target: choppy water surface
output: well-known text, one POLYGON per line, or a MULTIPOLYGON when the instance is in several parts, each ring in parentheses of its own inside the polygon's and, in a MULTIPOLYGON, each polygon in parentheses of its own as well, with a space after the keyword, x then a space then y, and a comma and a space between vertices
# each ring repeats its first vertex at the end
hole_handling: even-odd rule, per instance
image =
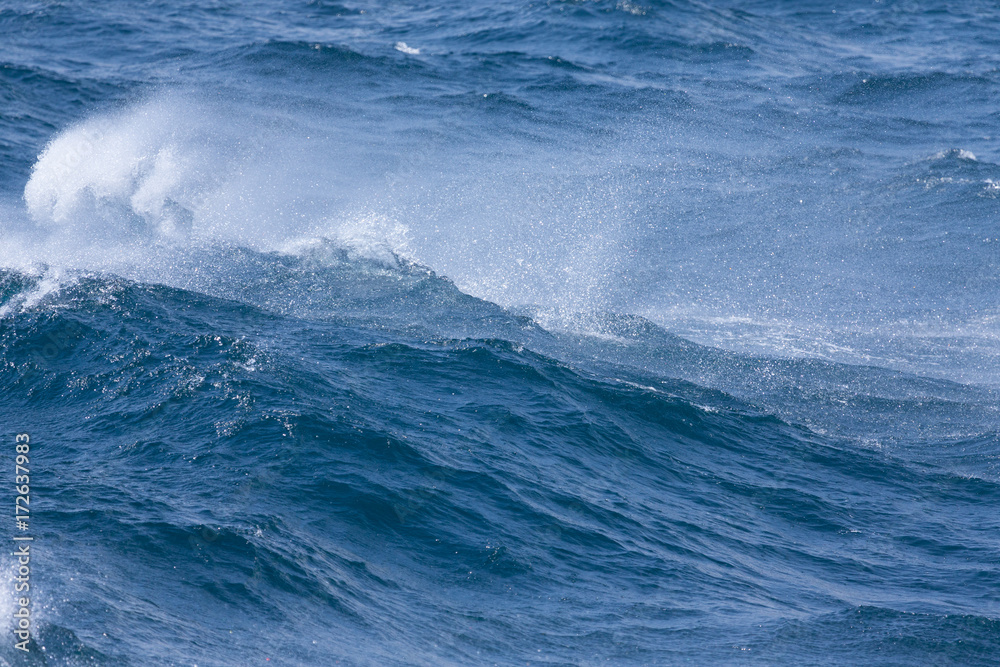
POLYGON ((1000 216, 1000 10, 992 4, 603 2, 339 3, 320 1, 174 4, 16 2, 0 5, 0 413, 12 454, 14 432, 32 434, 33 652, 18 652, 8 631, 0 656, 8 664, 201 665, 991 664, 1000 650, 1000 216))

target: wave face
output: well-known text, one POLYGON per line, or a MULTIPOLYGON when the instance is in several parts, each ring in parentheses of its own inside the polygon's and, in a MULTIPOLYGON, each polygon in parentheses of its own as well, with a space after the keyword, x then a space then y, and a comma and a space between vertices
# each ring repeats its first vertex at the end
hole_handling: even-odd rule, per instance
POLYGON ((32 652, 13 648, 13 597, 0 594, 0 664, 130 665, 857 664, 991 664, 1000 650, 1000 326, 998 241, 1000 59, 994 5, 743 3, 737 9, 689 2, 369 3, 304 1, 224 3, 7 3, 0 11, 5 47, 0 56, 0 424, 32 436, 32 652))

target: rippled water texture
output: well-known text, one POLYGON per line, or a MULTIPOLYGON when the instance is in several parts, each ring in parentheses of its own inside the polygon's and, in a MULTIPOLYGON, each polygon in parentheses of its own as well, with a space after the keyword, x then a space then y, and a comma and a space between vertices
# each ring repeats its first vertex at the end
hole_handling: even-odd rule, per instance
POLYGON ((15 433, 31 433, 32 652, 13 648, 14 596, 0 593, 0 665, 332 665, 992 664, 1000 650, 1000 226, 1000 9, 985 3, 424 2, 377 4, 317 1, 225 3, 17 2, 0 5, 0 419, 10 471, 15 433))

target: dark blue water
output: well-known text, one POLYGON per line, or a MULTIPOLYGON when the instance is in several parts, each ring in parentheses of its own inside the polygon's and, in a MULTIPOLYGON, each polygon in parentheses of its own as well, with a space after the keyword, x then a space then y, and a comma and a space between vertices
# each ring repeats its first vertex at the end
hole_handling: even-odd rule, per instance
MULTIPOLYGON (((31 434, 32 650, 15 649, 13 579, 3 585, 0 665, 340 665, 995 664, 1000 648, 1000 172, 1000 9, 994 3, 564 1, 376 4, 301 0, 280 2, 0 2, 0 404, 7 501, 14 506, 14 434, 31 434)), ((8 546, 16 533, 13 515, 3 523, 8 546)), ((13 545, 2 559, 13 578, 13 545)))

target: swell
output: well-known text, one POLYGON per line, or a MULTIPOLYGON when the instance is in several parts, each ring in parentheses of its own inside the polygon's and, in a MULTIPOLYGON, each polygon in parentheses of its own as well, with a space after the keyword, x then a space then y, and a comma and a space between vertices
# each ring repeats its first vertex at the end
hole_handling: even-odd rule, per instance
MULTIPOLYGON (((218 604, 235 612, 291 596, 299 613, 274 612, 255 617, 269 630, 242 648, 219 638, 226 614, 208 617, 213 639, 202 650, 258 651, 307 616, 350 637, 362 631, 384 638, 417 637, 416 651, 430 652, 434 640, 421 629, 427 617, 469 616, 486 625, 525 633, 539 615, 574 613, 576 642, 591 643, 609 608, 623 614, 610 586, 651 609, 632 608, 633 633, 649 643, 669 610, 677 637, 690 636, 707 596, 728 609, 721 623, 739 627, 767 606, 776 619, 796 610, 831 610, 870 600, 890 585, 894 604, 919 605, 924 585, 964 592, 963 601, 943 605, 948 613, 989 614, 993 603, 980 575, 992 552, 968 523, 989 521, 980 515, 953 522, 974 500, 989 505, 1000 496, 997 483, 936 473, 820 437, 716 393, 714 406, 698 406, 707 393, 696 386, 654 378, 602 379, 516 344, 496 339, 426 340, 267 313, 252 307, 183 291, 94 278, 59 293, 59 306, 30 310, 4 319, 4 385, 22 399, 6 406, 59 442, 48 463, 55 469, 73 466, 74 476, 40 485, 52 523, 44 536, 57 551, 73 548, 99 520, 108 539, 91 547, 82 569, 140 567, 150 576, 172 562, 185 570, 171 586, 110 581, 104 596, 137 610, 146 634, 165 624, 184 636, 192 604, 218 604), (566 602, 527 606, 515 618, 501 603, 511 586, 545 596, 559 593, 566 602), (798 586, 793 597, 783 597, 775 567, 809 571, 817 583, 798 586), (898 540, 929 556, 919 565, 893 557, 884 547, 898 540), (60 356, 41 361, 31 353, 54 335, 65 344, 60 356), (387 612, 401 596, 411 602, 402 615, 387 612), (845 535, 855 541, 851 558, 842 557, 845 535), (931 526, 936 537, 916 541, 931 526)), ((346 638, 324 648, 336 655, 351 654, 346 638)), ((560 639, 544 649, 571 661, 560 639)), ((140 649, 125 638, 120 650, 140 655, 140 649)))
POLYGON ((0 250, 0 278, 0 420, 38 439, 38 637, 49 663, 266 664, 711 663, 949 662, 987 664, 997 650, 998 391, 983 385, 997 369, 993 212, 1000 175, 994 153, 995 8, 771 7, 755 2, 733 10, 683 2, 604 2, 355 8, 336 3, 76 7, 73 3, 0 10, 12 44, 0 91, 11 117, 0 118, 0 169, 12 183, 0 250), (149 93, 145 101, 102 114, 136 84, 149 93))

